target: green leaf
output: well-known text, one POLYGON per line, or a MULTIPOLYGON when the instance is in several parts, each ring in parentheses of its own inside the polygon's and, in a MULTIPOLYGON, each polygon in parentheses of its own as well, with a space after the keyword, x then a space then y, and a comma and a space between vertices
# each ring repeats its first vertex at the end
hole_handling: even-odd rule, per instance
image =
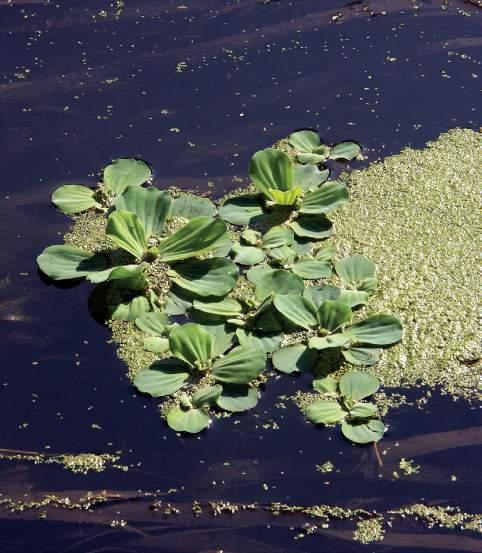
POLYGON ((353 371, 345 374, 341 379, 339 385, 340 393, 344 396, 352 399, 357 402, 377 392, 380 386, 380 381, 374 376, 368 373, 361 371, 353 371))
POLYGON ((92 283, 99 283, 116 280, 121 281, 120 286, 134 290, 142 290, 147 288, 147 281, 144 274, 145 266, 144 264, 134 264, 130 265, 112 267, 108 269, 87 275, 86 279, 92 283))
POLYGON ((356 424, 350 422, 344 421, 341 428, 343 435, 349 440, 355 443, 363 444, 375 442, 379 441, 383 436, 386 430, 385 424, 378 420, 371 420, 366 423, 356 424))
POLYGON ((174 356, 184 361, 189 365, 201 369, 205 369, 209 365, 212 358, 213 339, 210 334, 199 325, 194 323, 187 323, 182 325, 173 327, 169 334, 169 348, 174 356))
POLYGON ((331 235, 332 231, 332 223, 327 219, 323 217, 301 216, 289 224, 297 236, 304 238, 313 238, 319 240, 325 239, 331 235))
POLYGON ((246 277, 248 281, 254 284, 257 284, 261 278, 268 274, 272 273, 274 270, 270 265, 264 264, 259 265, 255 266, 250 269, 245 273, 245 277, 246 277))
POLYGON ((317 358, 317 355, 316 351, 309 349, 305 344, 297 344, 285 347, 284 347, 275 352, 272 358, 273 366, 278 370, 284 373, 306 372, 313 368, 317 358))
POLYGON ((306 288, 303 295, 309 299, 318 307, 320 306, 323 301, 330 300, 337 300, 344 303, 350 307, 354 307, 358 305, 366 305, 368 301, 368 295, 366 292, 347 290, 341 289, 335 286, 329 285, 325 285, 318 287, 310 287, 306 288))
POLYGON ((279 295, 288 294, 302 294, 304 287, 303 280, 290 272, 282 269, 277 269, 263 276, 256 285, 255 296, 258 301, 261 301, 272 293, 275 293, 279 295))
POLYGON ((149 300, 144 296, 135 296, 134 298, 121 301, 115 304, 109 304, 108 307, 111 319, 116 320, 133 321, 143 314, 152 310, 149 300))
POLYGON ((376 289, 378 282, 376 277, 368 277, 361 281, 357 286, 358 290, 367 292, 367 293, 371 292, 376 289))
POLYGON ((212 357, 215 358, 223 354, 233 345, 234 341, 235 334, 233 330, 228 330, 226 324, 205 324, 201 325, 203 329, 207 331, 210 335, 213 341, 212 357))
POLYGON ((334 248, 332 245, 328 245, 320 248, 316 251, 315 255, 315 259, 321 261, 331 261, 335 254, 336 253, 334 248))
POLYGON ((322 144, 320 146, 316 147, 312 152, 316 154, 328 156, 330 150, 329 146, 322 144))
POLYGON ((303 190, 297 186, 289 190, 285 191, 276 190, 272 188, 268 189, 268 194, 269 198, 277 204, 286 206, 289 205, 295 205, 297 198, 303 195, 303 190))
POLYGON ((310 255, 313 248, 314 242, 310 240, 296 236, 295 235, 295 239, 291 247, 297 254, 299 256, 303 256, 310 255))
POLYGON ((254 329, 269 333, 282 331, 282 326, 273 305, 271 298, 267 297, 262 303, 252 317, 252 325, 254 329))
POLYGON ((315 424, 333 424, 345 418, 348 414, 337 401, 321 400, 308 406, 305 411, 306 416, 309 421, 315 424))
POLYGON ((298 152, 311 152, 321 144, 319 134, 311 130, 302 130, 293 133, 288 137, 288 141, 290 145, 294 147, 298 152))
POLYGON ((67 184, 58 188, 53 192, 51 200, 54 205, 61 211, 67 214, 79 213, 93 207, 103 207, 95 200, 95 191, 83 185, 71 184, 67 184))
POLYGON ((322 153, 323 154, 313 153, 298 153, 296 157, 298 162, 301 164, 313 164, 315 165, 323 163, 328 158, 328 154, 322 153))
POLYGON ((241 265, 251 266, 260 263, 264 260, 265 256, 264 251, 260 248, 249 246, 243 246, 239 244, 234 244, 231 250, 231 254, 233 255, 233 260, 237 263, 241 265))
POLYGON ((333 181, 326 183, 316 190, 305 195, 300 207, 299 212, 305 214, 320 214, 325 213, 342 205, 349 200, 349 192, 347 187, 338 181, 333 181))
POLYGON ((271 197, 269 190, 282 191, 288 191, 292 188, 293 180, 292 162, 289 156, 282 151, 271 148, 268 148, 263 150, 256 152, 251 159, 249 167, 249 176, 258 189, 266 196, 271 197))
POLYGON ((339 334, 335 334, 323 337, 314 337, 309 340, 308 345, 311 349, 312 348, 319 350, 341 347, 350 341, 350 337, 341 333, 337 333, 339 334))
POLYGON ((308 259, 303 259, 305 260, 298 261, 292 266, 292 271, 299 276, 304 279, 314 279, 327 278, 331 276, 332 273, 331 264, 325 261, 320 261, 308 259))
POLYGON ((228 259, 224 258, 210 258, 201 260, 195 259, 187 262, 175 264, 172 269, 167 274, 177 286, 199 296, 205 297, 214 296, 220 297, 225 295, 234 288, 238 279, 239 273, 238 269, 234 263, 228 259))
POLYGON ((273 227, 262 236, 263 247, 268 249, 275 248, 282 246, 288 246, 293 243, 294 237, 294 232, 287 227, 282 225, 278 225, 273 227))
POLYGON ((318 309, 318 316, 320 327, 329 331, 333 332, 343 324, 349 322, 352 316, 352 312, 349 306, 342 302, 337 300, 327 300, 322 303, 318 309))
POLYGON ((184 386, 189 381, 189 374, 185 365, 181 364, 178 360, 171 358, 153 362, 149 368, 143 369, 138 372, 133 381, 134 386, 141 392, 156 397, 169 396, 184 386))
POLYGON ((145 232, 146 238, 161 234, 170 209, 171 201, 169 193, 160 191, 154 187, 145 189, 138 186, 129 185, 125 190, 115 201, 116 210, 128 211, 137 215, 142 226, 145 232))
POLYGON ((254 348, 239 346, 230 351, 227 355, 222 358, 217 360, 213 365, 213 375, 216 380, 234 384, 246 384, 260 375, 266 366, 266 354, 258 348, 254 348))
POLYGON ((365 403, 361 402, 356 404, 350 411, 350 417, 357 418, 367 418, 376 417, 378 413, 378 409, 377 406, 371 403, 365 403))
POLYGON ((135 319, 135 325, 141 330, 153 336, 161 336, 164 332, 167 326, 171 325, 169 319, 164 313, 156 312, 143 313, 143 314, 135 319))
POLYGON ((265 333, 257 331, 247 332, 243 329, 236 329, 236 335, 241 346, 260 349, 268 353, 276 351, 280 346, 283 339, 283 335, 281 332, 269 333, 265 333))
POLYGON ((221 220, 203 216, 194 218, 180 229, 159 243, 158 247, 160 261, 169 262, 177 261, 197 256, 212 249, 217 241, 226 233, 226 224, 221 220))
POLYGON ((347 349, 343 349, 341 352, 346 361, 352 364, 359 365, 370 366, 375 364, 379 359, 382 349, 378 348, 370 347, 352 347, 352 346, 347 349))
POLYGON ((170 217, 182 217, 190 220, 199 216, 203 216, 214 217, 216 214, 216 207, 209 198, 197 196, 181 192, 178 197, 172 200, 171 205, 170 217))
POLYGON ((177 432, 185 432, 195 434, 200 432, 209 426, 211 419, 204 409, 185 409, 181 407, 173 407, 168 411, 166 419, 168 426, 177 432))
POLYGON ((188 292, 174 285, 166 296, 166 303, 164 309, 165 313, 169 315, 175 316, 182 315, 186 314, 188 310, 192 307, 192 295, 189 295, 188 292))
POLYGON ((217 400, 217 405, 224 410, 231 412, 242 412, 255 407, 258 402, 258 394, 257 390, 247 385, 242 385, 224 384, 222 393, 217 400))
POLYGON ((223 390, 223 386, 219 385, 206 386, 197 390, 194 394, 192 398, 192 403, 195 407, 199 408, 204 407, 209 407, 215 404, 217 400, 221 394, 223 390))
POLYGON ((139 186, 148 181, 151 177, 151 170, 147 164, 142 161, 132 158, 118 159, 104 169, 103 176, 103 181, 105 189, 119 196, 130 185, 139 186))
POLYGON ((303 295, 315 305, 317 309, 320 307, 323 302, 327 300, 338 299, 339 295, 339 290, 337 287, 330 285, 324 285, 320 286, 310 286, 305 288, 303 295))
POLYGON ((363 320, 345 329, 345 333, 359 342, 362 343, 378 345, 389 345, 398 342, 402 337, 403 332, 401 324, 395 317, 388 315, 374 315, 363 320))
POLYGON ((169 350, 169 342, 167 338, 163 338, 158 336, 150 336, 143 339, 143 346, 145 350, 154 353, 163 353, 169 350))
POLYGON ((286 267, 292 265, 297 255, 296 251, 294 251, 291 247, 287 246, 282 246, 280 247, 271 249, 268 253, 270 258, 274 260, 279 264, 286 267))
POLYGON ((273 299, 276 309, 289 321, 298 326, 308 330, 313 327, 317 326, 318 322, 316 307, 309 301, 301 295, 291 294, 281 295, 275 294, 273 299))
POLYGON ((328 179, 330 171, 326 169, 320 171, 317 165, 308 164, 304 165, 296 162, 293 166, 293 178, 295 185, 300 187, 305 192, 313 190, 328 179))
POLYGON ((351 141, 347 141, 338 144, 331 149, 329 156, 332 160, 342 159, 350 161, 356 157, 361 153, 361 149, 359 145, 351 141))
POLYGON ((375 264, 368 258, 362 255, 354 254, 338 261, 335 265, 336 272, 343 282, 349 286, 356 288, 359 288, 359 286, 365 279, 374 277, 376 269, 375 264))
POLYGON ((322 394, 337 394, 338 390, 338 382, 332 377, 328 376, 321 378, 315 378, 312 383, 313 388, 322 394))
POLYGON ((353 290, 349 290, 339 289, 339 294, 337 300, 341 301, 351 307, 362 305, 368 305, 368 293, 363 291, 353 290))
POLYGON ((120 247, 130 253, 135 257, 141 259, 147 250, 147 244, 145 232, 139 217, 135 214, 128 211, 120 210, 116 210, 109 216, 106 229, 106 235, 120 247))
POLYGON ((235 317, 242 312, 242 305, 234 299, 228 297, 221 300, 209 301, 204 301, 194 300, 193 303, 194 308, 205 313, 216 315, 227 318, 235 317))
POLYGON ((259 244, 261 240, 261 233, 248 228, 241 233, 242 238, 248 245, 255 246, 259 244))
POLYGON ((211 251, 211 255, 214 257, 227 257, 232 249, 233 243, 230 239, 228 234, 226 233, 217 241, 213 245, 211 251))
POLYGON ((263 211, 261 203, 257 199, 250 196, 240 196, 240 197, 229 199, 219 208, 219 214, 222 219, 229 223, 237 225, 246 225, 250 223, 251 219, 263 215, 263 211))
POLYGON ((78 248, 62 245, 54 245, 46 248, 37 258, 37 262, 42 272, 54 280, 65 280, 83 277, 93 273, 105 270, 109 264, 107 257, 100 255, 95 255, 78 248))

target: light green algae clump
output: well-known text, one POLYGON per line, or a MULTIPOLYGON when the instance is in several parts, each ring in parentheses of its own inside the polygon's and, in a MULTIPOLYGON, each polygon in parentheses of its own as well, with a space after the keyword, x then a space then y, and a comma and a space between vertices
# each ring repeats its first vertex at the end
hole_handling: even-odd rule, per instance
POLYGON ((370 312, 390 313, 400 319, 404 328, 404 337, 401 344, 385 351, 379 363, 371 369, 387 386, 414 385, 419 382, 431 386, 441 385, 442 389, 455 396, 471 397, 476 394, 480 372, 475 364, 479 357, 478 308, 479 270, 479 168, 482 162, 480 134, 470 130, 455 129, 448 132, 422 150, 405 149, 399 154, 361 170, 354 171, 347 178, 351 191, 351 201, 331 215, 334 225, 338 256, 356 253, 365 254, 378 265, 379 288, 370 300, 370 312))

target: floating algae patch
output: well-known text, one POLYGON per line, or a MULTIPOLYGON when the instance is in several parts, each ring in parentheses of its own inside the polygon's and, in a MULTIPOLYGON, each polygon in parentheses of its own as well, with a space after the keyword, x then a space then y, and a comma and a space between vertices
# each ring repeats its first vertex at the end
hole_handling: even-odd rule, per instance
POLYGON ((137 328, 133 322, 127 321, 119 321, 115 320, 107 322, 112 332, 112 342, 116 344, 118 357, 124 361, 128 367, 129 372, 129 376, 132 380, 140 370, 150 365, 159 358, 159 354, 152 353, 144 349, 143 335, 137 328))
POLYGON ((359 542, 365 544, 382 541, 384 537, 383 520, 382 518, 375 518, 363 520, 358 521, 356 528, 354 532, 354 540, 359 542))
POLYGON ((124 465, 116 464, 120 457, 116 455, 106 454, 82 453, 76 454, 61 454, 55 455, 36 452, 28 452, 17 450, 0 449, 0 460, 21 461, 30 462, 34 464, 54 464, 61 465, 66 469, 76 474, 86 474, 90 472, 102 472, 108 468, 112 468, 127 471, 128 467, 124 465))
POLYGON ((404 326, 404 338, 400 344, 386 351, 378 364, 370 369, 388 386, 405 386, 420 383, 441 388, 454 396, 475 397, 478 387, 479 372, 476 365, 479 357, 478 310, 479 269, 478 262, 479 202, 478 169, 481 163, 481 139, 479 133, 464 129, 453 129, 422 150, 406 149, 380 163, 373 164, 366 169, 353 171, 347 178, 350 185, 351 201, 331 215, 336 231, 337 255, 361 253, 377 261, 379 289, 372 297, 370 307, 372 312, 388 312, 398 317, 404 326))
POLYGON ((481 515, 477 513, 467 513, 453 506, 414 504, 381 511, 358 508, 353 509, 327 504, 306 506, 280 503, 233 503, 222 499, 185 502, 164 501, 166 494, 147 492, 134 494, 121 491, 112 493, 91 491, 79 497, 54 494, 43 495, 30 499, 27 493, 22 499, 1 495, 0 500, 0 518, 11 513, 31 513, 54 521, 63 519, 62 511, 76 511, 78 522, 92 522, 111 525, 118 520, 123 521, 128 520, 130 524, 153 520, 156 515, 161 516, 164 524, 170 525, 169 519, 174 516, 175 524, 189 523, 189 527, 206 525, 206 516, 212 525, 214 518, 229 517, 231 526, 244 525, 255 517, 258 524, 261 516, 266 515, 265 522, 275 521, 276 526, 288 526, 293 533, 293 538, 297 540, 331 530, 353 528, 353 539, 364 544, 379 542, 392 531, 400 529, 405 532, 407 523, 418 526, 423 531, 439 528, 457 532, 481 534, 481 515))

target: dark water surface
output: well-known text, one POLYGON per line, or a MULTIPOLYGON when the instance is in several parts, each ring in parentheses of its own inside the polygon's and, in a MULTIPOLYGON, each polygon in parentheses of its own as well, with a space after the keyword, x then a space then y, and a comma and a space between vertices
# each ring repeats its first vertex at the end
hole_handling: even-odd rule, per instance
POLYGON ((290 402, 281 409, 279 396, 293 392, 292 378, 286 376, 269 382, 257 409, 245 416, 217 423, 198 438, 177 437, 157 416, 156 401, 136 396, 108 339, 109 332, 90 318, 87 308, 89 288, 86 284, 63 289, 43 283, 36 270, 35 257, 47 245, 60 241, 69 221, 48 204, 52 189, 65 182, 94 183, 97 172, 112 159, 138 155, 154 165, 156 185, 205 190, 213 182, 216 195, 237 185, 233 177, 245 178, 251 154, 298 128, 316 127, 327 142, 355 139, 362 144, 369 161, 395 153, 407 145, 419 147, 453 126, 476 128, 481 72, 480 49, 481 11, 471 3, 460 1, 374 1, 306 0, 263 3, 255 0, 117 1, 20 1, 0 2, 1 102, 0 265, 0 447, 49 453, 121 452, 121 462, 134 466, 127 473, 111 470, 95 475, 74 475, 56 466, 0 462, 0 492, 19 499, 25 494, 77 494, 98 489, 131 496, 174 489, 167 500, 186 507, 180 515, 166 518, 148 509, 143 499, 120 506, 117 518, 129 522, 124 528, 111 528, 104 519, 77 513, 49 513, 47 521, 35 515, 0 515, 0 553, 188 552, 265 553, 380 551, 482 551, 474 535, 427 529, 409 522, 379 545, 365 546, 351 542, 351 526, 336 526, 340 531, 293 540, 302 519, 249 514, 194 519, 189 511, 191 501, 219 499, 249 503, 277 501, 300 505, 331 503, 345 507, 383 510, 423 500, 430 504, 457 505, 469 512, 481 511, 479 410, 436 394, 426 410, 406 408, 390 413, 387 444, 393 446, 380 472, 371 449, 348 446, 334 431, 313 429, 290 402), (413 457, 424 468, 419 475, 397 479, 391 476, 402 456, 413 457), (322 475, 314 466, 330 459, 340 471, 322 475))

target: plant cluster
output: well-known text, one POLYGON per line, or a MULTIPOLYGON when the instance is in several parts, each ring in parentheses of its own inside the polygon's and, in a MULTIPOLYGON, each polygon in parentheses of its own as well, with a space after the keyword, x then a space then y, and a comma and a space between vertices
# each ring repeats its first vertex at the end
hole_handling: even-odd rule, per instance
POLYGON ((385 429, 373 404, 359 402, 378 389, 379 382, 364 371, 347 372, 338 383, 330 377, 319 377, 328 371, 327 355, 356 366, 374 365, 385 347, 400 341, 403 328, 393 316, 376 314, 360 319, 355 311, 366 305, 377 284, 376 266, 359 253, 334 261, 335 249, 322 243, 333 231, 326 214, 349 200, 349 190, 343 182, 328 179, 330 170, 323 164, 331 159, 352 159, 360 153, 359 146, 349 141, 330 148, 322 143, 314 131, 299 131, 289 136, 290 156, 279 148, 268 148, 253 154, 248 171, 253 184, 216 205, 207 198, 185 193, 161 191, 149 183, 152 174, 148 164, 136 159, 119 159, 104 169, 102 182, 94 189, 78 184, 64 184, 53 193, 52 202, 63 212, 71 215, 93 209, 105 222, 105 239, 95 252, 66 245, 48 246, 38 258, 39 269, 56 281, 83 277, 100 287, 109 319, 128 321, 143 335, 143 347, 159 358, 136 374, 132 382, 140 392, 167 399, 165 414, 168 425, 178 432, 198 433, 210 424, 210 415, 218 411, 239 412, 253 408, 258 402, 258 388, 269 358, 276 369, 285 373, 313 370, 315 389, 332 397, 310 405, 305 412, 309 421, 328 424, 342 421, 342 434, 356 443, 379 440, 385 429))

